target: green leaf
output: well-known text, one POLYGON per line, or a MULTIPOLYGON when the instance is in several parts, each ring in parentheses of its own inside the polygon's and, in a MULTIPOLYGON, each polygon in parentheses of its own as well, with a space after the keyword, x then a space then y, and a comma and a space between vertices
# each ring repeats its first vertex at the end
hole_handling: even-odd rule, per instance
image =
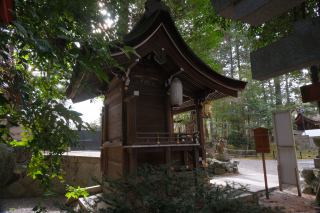
POLYGON ((109 78, 106 74, 99 70, 96 70, 96 75, 99 76, 103 79, 108 83, 110 83, 109 80, 109 78))
POLYGON ((62 27, 59 27, 61 30, 71 36, 71 33, 70 35, 69 31, 62 27))
POLYGON ((24 56, 29 54, 29 52, 27 51, 22 51, 18 54, 21 56, 24 56))
POLYGON ((19 124, 16 122, 10 121, 7 122, 12 126, 17 126, 18 128, 19 124))
POLYGON ((63 39, 70 41, 71 41, 71 38, 68 37, 64 35, 61 35, 56 37, 63 39))
POLYGON ((15 2, 15 6, 18 7, 23 7, 24 5, 18 0, 14 0, 15 2))
POLYGON ((17 29, 26 37, 28 37, 27 32, 24 27, 17 22, 15 21, 14 21, 11 23, 15 26, 16 26, 17 29))
POLYGON ((52 49, 50 44, 47 40, 41 39, 37 39, 36 42, 35 46, 38 51, 43 53, 52 52, 52 49))
POLYGON ((39 20, 39 18, 35 11, 33 10, 35 9, 29 8, 26 9, 31 13, 34 18, 38 18, 36 19, 39 20))
POLYGON ((2 106, 6 104, 10 104, 10 102, 4 97, 5 96, 1 94, 0 97, 0 105, 2 106))

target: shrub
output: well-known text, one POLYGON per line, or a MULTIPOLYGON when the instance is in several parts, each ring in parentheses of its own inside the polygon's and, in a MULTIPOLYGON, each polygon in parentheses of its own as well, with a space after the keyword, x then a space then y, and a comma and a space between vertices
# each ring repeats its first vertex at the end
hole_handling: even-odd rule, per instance
POLYGON ((228 135, 228 144, 232 145, 236 148, 244 147, 245 146, 249 144, 249 141, 245 138, 244 138, 242 134, 237 132, 232 132, 232 133, 228 135))
MULTIPOLYGON (((124 213, 157 213, 168 212, 172 213, 179 212, 186 212, 191 213, 202 212, 206 213, 213 212, 217 212, 221 213, 226 212, 281 212, 280 208, 261 207, 255 201, 247 202, 235 198, 249 191, 244 185, 229 184, 225 187, 213 184, 206 183, 207 173, 207 169, 199 171, 187 171, 182 168, 182 172, 172 172, 171 176, 165 172, 172 167, 164 165, 154 168, 150 165, 145 165, 138 171, 137 175, 127 175, 117 180, 112 180, 105 176, 108 186, 100 184, 107 189, 110 193, 99 196, 94 200, 95 205, 89 205, 93 208, 96 208, 98 203, 103 202, 109 206, 104 209, 98 209, 97 212, 124 213), (136 184, 135 179, 137 178, 139 184, 136 184)), ((56 203, 64 212, 75 212, 75 211, 61 204, 56 203)))

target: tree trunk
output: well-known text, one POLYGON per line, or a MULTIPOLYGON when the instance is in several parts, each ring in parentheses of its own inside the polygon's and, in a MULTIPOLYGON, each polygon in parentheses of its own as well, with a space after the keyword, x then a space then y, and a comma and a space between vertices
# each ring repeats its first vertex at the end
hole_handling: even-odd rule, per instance
POLYGON ((276 105, 278 106, 282 105, 282 98, 280 81, 280 77, 275 77, 274 80, 275 87, 276 101, 276 105))
POLYGON ((240 41, 236 41, 236 52, 237 62, 238 70, 239 80, 242 80, 241 72, 240 57, 239 50, 239 46, 238 42, 240 41))
POLYGON ((272 87, 270 79, 268 80, 269 88, 269 92, 271 104, 272 107, 274 103, 273 100, 273 96, 272 87))
MULTIPOLYGON (((213 123, 211 118, 210 120, 210 135, 212 135, 213 131, 213 123)), ((211 138, 212 138, 212 137, 211 136, 211 138)))
POLYGON ((230 66, 231 66, 230 70, 231 74, 231 78, 233 78, 234 73, 233 68, 233 57, 232 48, 231 37, 230 39, 230 66))
POLYGON ((288 104, 290 104, 290 95, 289 91, 288 78, 288 74, 285 74, 286 88, 287 103, 288 104))
POLYGON ((264 98, 264 102, 267 103, 267 99, 265 87, 265 83, 263 80, 262 84, 263 94, 264 98))

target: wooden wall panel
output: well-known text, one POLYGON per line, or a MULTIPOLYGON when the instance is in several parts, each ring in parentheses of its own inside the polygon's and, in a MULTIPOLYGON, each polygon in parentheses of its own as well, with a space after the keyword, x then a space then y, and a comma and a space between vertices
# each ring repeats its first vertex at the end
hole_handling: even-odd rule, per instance
POLYGON ((104 141, 109 141, 118 140, 122 139, 122 119, 123 101, 123 97, 122 84, 118 83, 116 87, 113 88, 113 91, 111 91, 104 102, 106 105, 105 104, 106 112, 105 122, 106 130, 106 140, 104 141))
POLYGON ((152 152, 150 153, 139 153, 137 156, 137 166, 141 168, 142 168, 144 163, 150 164, 154 166, 158 166, 166 163, 166 157, 165 152, 155 152, 157 153, 152 152))
POLYGON ((161 96, 141 95, 137 98, 136 103, 136 114, 137 132, 166 132, 165 105, 165 97, 161 96))
POLYGON ((112 179, 116 179, 120 178, 119 174, 123 175, 123 150, 122 146, 119 146, 115 147, 108 147, 107 150, 107 173, 108 177, 112 179))

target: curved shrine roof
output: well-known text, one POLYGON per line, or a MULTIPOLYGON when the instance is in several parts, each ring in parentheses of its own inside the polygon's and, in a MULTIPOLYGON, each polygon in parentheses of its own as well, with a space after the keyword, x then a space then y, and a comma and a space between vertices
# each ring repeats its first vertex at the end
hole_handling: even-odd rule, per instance
MULTIPOLYGON (((156 0, 148 0, 146 3, 146 11, 142 17, 135 26, 132 31, 123 37, 123 42, 114 42, 119 46, 129 46, 135 49, 137 53, 141 56, 140 60, 151 54, 159 56, 162 61, 159 66, 164 70, 166 77, 170 78, 170 76, 175 75, 182 81, 185 96, 190 98, 190 100, 185 100, 181 106, 180 109, 194 106, 193 98, 198 97, 205 97, 210 101, 230 96, 237 97, 239 91, 244 90, 247 83, 239 80, 234 79, 221 75, 210 67, 193 52, 181 36, 176 27, 171 17, 168 7, 165 6, 163 2, 156 0)), ((75 96, 70 94, 73 89, 69 87, 67 92, 67 96, 72 99, 74 103, 86 100, 101 93, 96 90, 102 86, 100 81, 94 76, 85 79, 87 83, 92 84, 92 92, 80 88, 75 96)), ((121 65, 125 67, 140 58, 129 52, 130 58, 120 49, 113 49, 111 56, 121 65)), ((115 72, 105 71, 110 75, 115 72)), ((105 83, 104 86, 109 87, 105 83)))

